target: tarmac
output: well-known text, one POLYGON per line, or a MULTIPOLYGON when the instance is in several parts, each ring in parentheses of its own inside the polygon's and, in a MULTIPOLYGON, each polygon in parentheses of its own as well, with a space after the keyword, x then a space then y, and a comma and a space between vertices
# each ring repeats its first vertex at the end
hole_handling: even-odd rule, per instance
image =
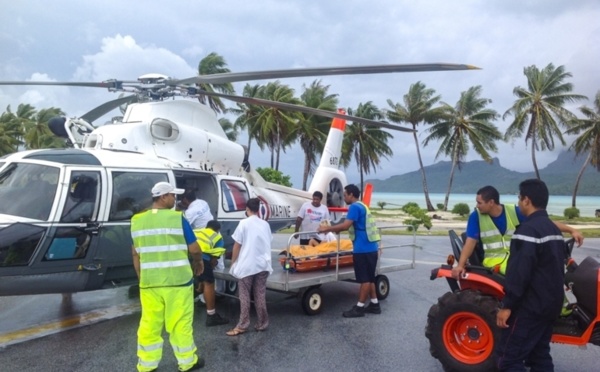
MULTIPOLYGON (((231 319, 230 325, 207 328, 204 324, 207 315, 201 306, 195 314, 194 336, 200 355, 206 359, 205 371, 442 371, 441 364, 429 354, 429 341, 424 334, 428 310, 449 288, 444 280, 430 280, 430 271, 445 261, 450 249, 448 237, 417 236, 416 265, 414 269, 389 273, 390 295, 381 302, 382 315, 368 314, 362 318, 342 318, 341 313, 356 304, 358 285, 349 281, 322 284, 324 306, 323 311, 314 317, 305 315, 298 300, 287 294, 269 292, 267 296, 270 325, 266 332, 249 331, 233 338, 224 334, 236 324, 240 303, 235 298, 222 298, 217 303, 217 312, 231 319)), ((75 294, 71 298, 58 295, 0 297, 0 364, 3 371, 134 371, 136 363, 136 335, 139 319, 139 301, 127 287, 75 294)), ((592 345, 583 348, 553 344, 552 351, 556 371, 596 371, 600 357, 600 347, 592 345)), ((573 256, 578 261, 590 255, 600 261, 600 239, 586 239, 583 246, 575 250, 573 256)), ((159 371, 177 371, 176 363, 165 334, 165 346, 159 371)), ((413 256, 410 247, 385 250, 383 254, 402 259, 413 256)), ((274 260, 287 241, 288 235, 276 234, 273 243, 274 260)), ((411 236, 388 237, 397 245, 411 243, 411 236)))

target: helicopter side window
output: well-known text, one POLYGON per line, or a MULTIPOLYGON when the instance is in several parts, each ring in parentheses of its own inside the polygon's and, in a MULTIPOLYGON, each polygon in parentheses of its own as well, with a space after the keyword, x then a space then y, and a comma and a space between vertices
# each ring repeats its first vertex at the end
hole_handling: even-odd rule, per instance
POLYGON ((44 261, 53 260, 74 259, 85 258, 91 240, 91 236, 79 229, 70 227, 57 229, 55 236, 44 256, 44 261))
POLYGON ((129 220, 135 214, 150 208, 152 204, 152 199, 150 191, 154 184, 163 181, 168 181, 168 175, 164 173, 121 172, 112 172, 113 191, 112 194, 109 221, 129 220))
POLYGON ((16 223, 0 230, 0 267, 15 266, 22 266, 28 264, 34 252, 45 232, 46 228, 29 224, 20 223, 16 223))
POLYGON ((72 173, 66 202, 61 217, 61 222, 71 223, 74 222, 87 222, 93 220, 97 212, 97 208, 99 200, 100 173, 89 171, 77 171, 72 173))
POLYGON ((229 212, 241 211, 245 210, 247 202, 249 198, 249 194, 247 189, 244 183, 239 181, 231 180, 221 180, 222 198, 222 207, 224 211, 229 212))
POLYGON ((4 214, 39 220, 47 220, 51 211, 55 196, 58 184, 59 172, 59 168, 44 165, 27 163, 12 163, 5 166, 0 173, 0 214, 4 214))

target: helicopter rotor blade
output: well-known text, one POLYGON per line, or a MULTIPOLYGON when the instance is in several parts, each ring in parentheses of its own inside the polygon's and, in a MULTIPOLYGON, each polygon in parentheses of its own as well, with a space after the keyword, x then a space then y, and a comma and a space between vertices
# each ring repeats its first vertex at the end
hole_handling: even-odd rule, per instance
POLYGON ((0 81, 0 85, 26 86, 66 86, 83 87, 106 88, 116 88, 116 84, 117 85, 124 82, 111 81, 101 82, 59 82, 37 81, 0 81))
POLYGON ((107 102, 95 108, 81 116, 81 120, 82 119, 90 123, 123 104, 133 103, 138 101, 138 97, 134 93, 134 95, 127 96, 115 99, 107 102))
POLYGON ((338 113, 309 107, 286 103, 256 98, 229 95, 215 92, 199 91, 199 94, 223 98, 236 102, 254 105, 272 107, 292 111, 296 111, 320 116, 330 118, 338 118, 353 122, 385 128, 398 131, 414 133, 414 130, 387 123, 338 113))
POLYGON ((202 75, 180 80, 169 80, 165 82, 168 85, 205 84, 218 84, 256 80, 285 78, 341 75, 395 73, 408 72, 444 71, 465 70, 475 70, 480 68, 471 65, 461 64, 439 63, 429 63, 427 64, 404 64, 345 67, 309 68, 259 71, 255 72, 227 73, 206 75, 202 75))

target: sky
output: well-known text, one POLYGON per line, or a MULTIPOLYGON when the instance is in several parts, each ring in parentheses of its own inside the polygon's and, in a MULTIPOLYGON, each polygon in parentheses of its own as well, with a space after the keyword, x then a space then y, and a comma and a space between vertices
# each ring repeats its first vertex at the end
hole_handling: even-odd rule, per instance
MULTIPOLYGON (((502 114, 514 103, 513 88, 526 85, 523 69, 527 66, 563 65, 572 75, 573 92, 591 98, 568 107, 574 112, 582 105, 592 106, 591 100, 600 89, 600 3, 596 0, 489 0, 408 1, 402 0, 357 1, 263 0, 258 2, 230 0, 212 1, 127 1, 105 0, 96 2, 68 1, 0 0, 0 81, 102 81, 110 79, 133 80, 146 73, 160 73, 180 79, 196 75, 198 62, 209 53, 215 52, 223 56, 232 72, 293 68, 441 62, 476 65, 482 70, 353 76, 321 77, 322 82, 330 87, 330 93, 339 94, 340 107, 357 107, 359 103, 371 101, 380 108, 388 108, 387 99, 401 103, 411 84, 420 81, 440 94, 443 102, 454 105, 462 92, 473 86, 482 85, 484 97, 493 100, 489 107, 502 114)), ((20 87, 0 86, 0 112, 10 105, 14 109, 21 103, 29 103, 38 108, 59 107, 71 117, 80 115, 117 96, 102 89, 61 87, 20 87)), ((366 178, 383 179, 419 169, 414 141, 411 134, 395 132, 389 145, 395 153, 366 178)), ((530 149, 521 138, 511 143, 499 143, 497 157, 503 167, 522 172, 533 171, 530 149)), ((282 156, 280 168, 298 188, 303 178, 296 159, 302 155, 297 145, 282 156)), ((439 144, 433 143, 421 150, 424 166, 446 158, 435 159, 439 144)), ((558 146, 554 152, 538 152, 537 158, 540 169, 554 160, 562 148, 558 146)), ((269 166, 269 155, 256 152, 254 146, 250 161, 255 166, 269 166)), ((301 95, 303 84, 309 85, 315 78, 283 79, 301 95)), ((348 181, 358 182, 356 163, 347 169, 348 181)), ((503 134, 512 118, 494 122, 503 134)), ((426 137, 425 128, 420 128, 419 142, 426 137)), ((242 92, 244 83, 235 83, 236 92, 242 92)), ((479 159, 473 152, 467 160, 479 159)), ((573 139, 567 138, 567 147, 573 139)))

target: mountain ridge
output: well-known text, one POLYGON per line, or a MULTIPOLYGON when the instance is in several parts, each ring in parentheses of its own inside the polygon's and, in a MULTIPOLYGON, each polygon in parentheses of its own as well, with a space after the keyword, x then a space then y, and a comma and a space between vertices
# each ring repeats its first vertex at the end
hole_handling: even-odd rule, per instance
MULTIPOLYGON (((493 158, 492 162, 488 163, 482 160, 475 160, 463 163, 460 170, 456 167, 455 171, 451 193, 475 193, 480 188, 486 185, 491 185, 497 188, 501 194, 513 194, 518 192, 518 184, 522 181, 529 178, 535 178, 535 172, 518 172, 502 167, 498 158, 493 158)), ((540 170, 540 177, 546 182, 551 195, 572 195, 577 176, 585 160, 584 156, 576 157, 574 152, 560 152, 556 160, 540 170)), ((368 179, 364 181, 373 184, 374 190, 378 192, 423 192, 421 172, 417 170, 383 179, 368 179)), ((432 193, 447 193, 451 165, 451 161, 440 161, 434 164, 424 167, 427 179, 428 190, 432 193)), ((589 164, 581 179, 577 195, 582 196, 600 196, 600 173, 589 164)))

